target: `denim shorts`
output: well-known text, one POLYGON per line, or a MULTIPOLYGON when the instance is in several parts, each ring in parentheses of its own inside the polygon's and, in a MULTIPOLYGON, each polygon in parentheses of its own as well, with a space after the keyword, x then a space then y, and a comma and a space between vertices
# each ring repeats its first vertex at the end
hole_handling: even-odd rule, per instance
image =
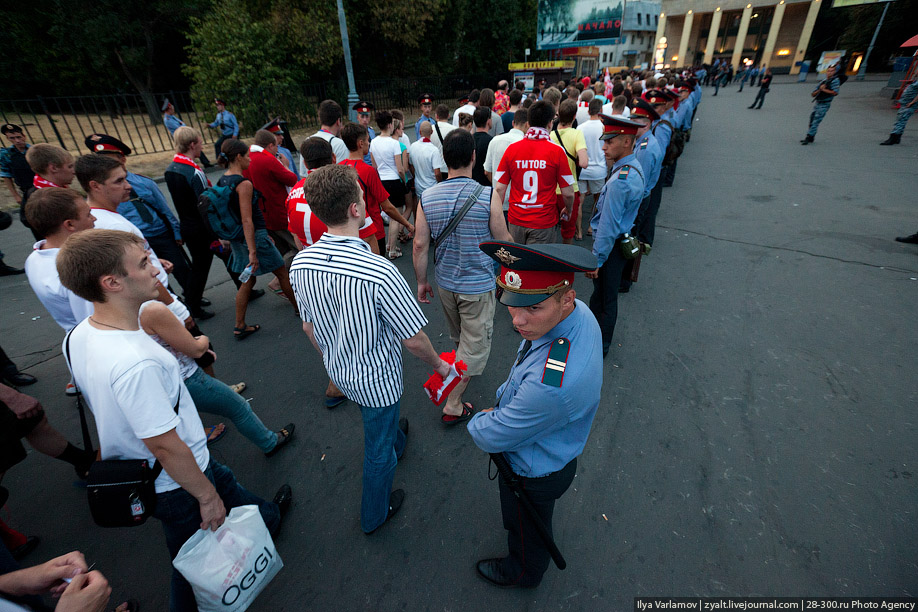
MULTIPOLYGON (((266 229, 259 229, 255 231, 256 253, 259 265, 254 275, 258 276, 271 273, 285 265, 282 256, 269 237, 266 229)), ((248 247, 244 239, 239 241, 235 240, 230 242, 231 247, 230 270, 235 273, 242 273, 249 262, 248 247)))

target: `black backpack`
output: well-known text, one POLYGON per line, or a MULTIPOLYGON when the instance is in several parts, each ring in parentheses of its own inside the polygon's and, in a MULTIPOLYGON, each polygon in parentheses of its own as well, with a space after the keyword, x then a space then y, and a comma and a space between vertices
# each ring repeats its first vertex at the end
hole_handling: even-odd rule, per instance
MULTIPOLYGON (((670 126, 672 133, 669 143, 662 162, 662 166, 668 166, 675 162, 681 155, 684 149, 685 143, 685 138, 682 130, 676 130, 668 120, 662 119, 659 123, 666 123, 670 126)), ((651 132, 655 134, 656 125, 651 132)))

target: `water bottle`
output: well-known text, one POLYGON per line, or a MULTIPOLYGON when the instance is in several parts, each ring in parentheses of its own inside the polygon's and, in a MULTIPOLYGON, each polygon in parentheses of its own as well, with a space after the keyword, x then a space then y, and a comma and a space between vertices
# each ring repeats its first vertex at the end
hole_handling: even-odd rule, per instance
POLYGON ((246 283, 250 278, 252 274, 253 269, 252 264, 249 264, 243 271, 239 276, 240 283, 246 283))

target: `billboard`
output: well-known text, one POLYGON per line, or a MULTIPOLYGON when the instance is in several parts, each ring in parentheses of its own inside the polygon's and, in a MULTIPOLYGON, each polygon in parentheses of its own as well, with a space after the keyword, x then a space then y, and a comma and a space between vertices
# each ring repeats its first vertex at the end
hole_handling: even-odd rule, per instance
POLYGON ((871 4, 875 3, 888 2, 893 0, 833 0, 832 7, 834 8, 851 6, 865 4, 871 4))
POLYGON ((620 40, 624 10, 624 2, 613 3, 608 0, 539 0, 537 42, 538 49, 553 49, 571 47, 618 44, 620 40))

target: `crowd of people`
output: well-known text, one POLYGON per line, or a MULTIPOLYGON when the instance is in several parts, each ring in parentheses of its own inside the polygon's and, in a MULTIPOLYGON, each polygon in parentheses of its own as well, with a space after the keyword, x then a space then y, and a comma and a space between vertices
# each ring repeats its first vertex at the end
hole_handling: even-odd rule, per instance
MULTIPOLYGON (((320 130, 300 143, 296 156, 284 146, 283 121, 270 120, 246 143, 239 138, 239 124, 221 99, 215 100, 216 162, 226 170, 212 185, 202 134, 181 122, 168 100, 163 103, 164 122, 174 138, 175 156, 163 172, 172 208, 154 181, 128 171, 131 148, 108 134, 92 134, 85 140, 89 154, 76 158, 50 143, 27 146, 13 173, 26 224, 37 239, 24 271, 33 290, 61 328, 72 379, 64 392, 81 393, 94 415, 101 459, 144 458, 165 468, 156 480, 156 511, 172 558, 196 530, 217 528, 232 507, 255 503, 271 533, 276 535, 292 501, 292 488, 282 483, 270 502, 250 492, 207 449, 226 431, 223 422, 205 429, 199 411, 227 419, 268 458, 289 447, 296 425, 268 428, 241 396, 245 383, 229 385, 215 377, 216 349, 197 323, 215 315, 203 293, 215 255, 236 287, 233 336, 243 342, 262 328, 247 317, 249 302, 265 294, 254 287, 258 276, 271 275, 269 289, 287 304, 326 368, 325 406, 332 410, 350 400, 359 407, 365 429, 360 529, 368 535, 379 531, 399 510, 407 495, 392 486, 397 465, 406 447, 410 424, 401 414, 404 348, 434 371, 428 390, 438 399, 444 428, 463 424, 477 447, 507 461, 513 475, 499 480, 500 506, 509 554, 479 561, 476 570, 488 583, 508 587, 536 587, 549 567, 552 547, 535 526, 543 522, 551 539, 553 506, 571 485, 600 400, 603 361, 614 346, 619 294, 630 292, 655 241, 656 217, 692 134, 704 83, 760 81, 759 109, 772 79, 770 69, 733 75, 729 64, 711 69, 620 73, 538 86, 534 92, 506 81, 467 93, 453 110, 421 92, 413 142, 405 133, 405 114, 361 101, 353 106, 359 120, 347 123, 339 103, 326 99, 318 107, 320 130), (521 344, 493 407, 475 407, 464 396, 473 377, 482 375, 490 357, 498 301, 507 307, 521 344), (419 305, 439 301, 452 346, 441 353, 423 330, 429 322, 419 305), (592 279, 592 295, 582 302, 573 287, 576 273, 592 279), (395 266, 408 251, 415 276, 410 280, 395 266), (513 488, 522 483, 532 509, 523 511, 513 488), (75 177, 84 193, 68 188, 75 177)), ((41 593, 61 594, 57 610, 105 610, 111 587, 77 552, 22 571, 16 562, 34 551, 39 541, 0 521, 0 601, 42 610, 41 593)), ((36 383, 1 353, 4 383, 0 388, 4 472, 24 459, 23 437, 37 450, 71 465, 84 480, 97 459, 55 430, 38 401, 12 388, 36 383)), ((170 609, 195 610, 193 587, 173 569, 170 609)), ((839 86, 832 70, 814 93, 823 116, 839 86)), ((9 124, 2 128, 15 147, 23 130, 9 124)), ((286 331, 294 326, 292 317, 264 323, 286 331)), ((118 609, 137 609, 137 602, 126 601, 118 609)), ((913 85, 905 108, 914 108, 913 85)))

